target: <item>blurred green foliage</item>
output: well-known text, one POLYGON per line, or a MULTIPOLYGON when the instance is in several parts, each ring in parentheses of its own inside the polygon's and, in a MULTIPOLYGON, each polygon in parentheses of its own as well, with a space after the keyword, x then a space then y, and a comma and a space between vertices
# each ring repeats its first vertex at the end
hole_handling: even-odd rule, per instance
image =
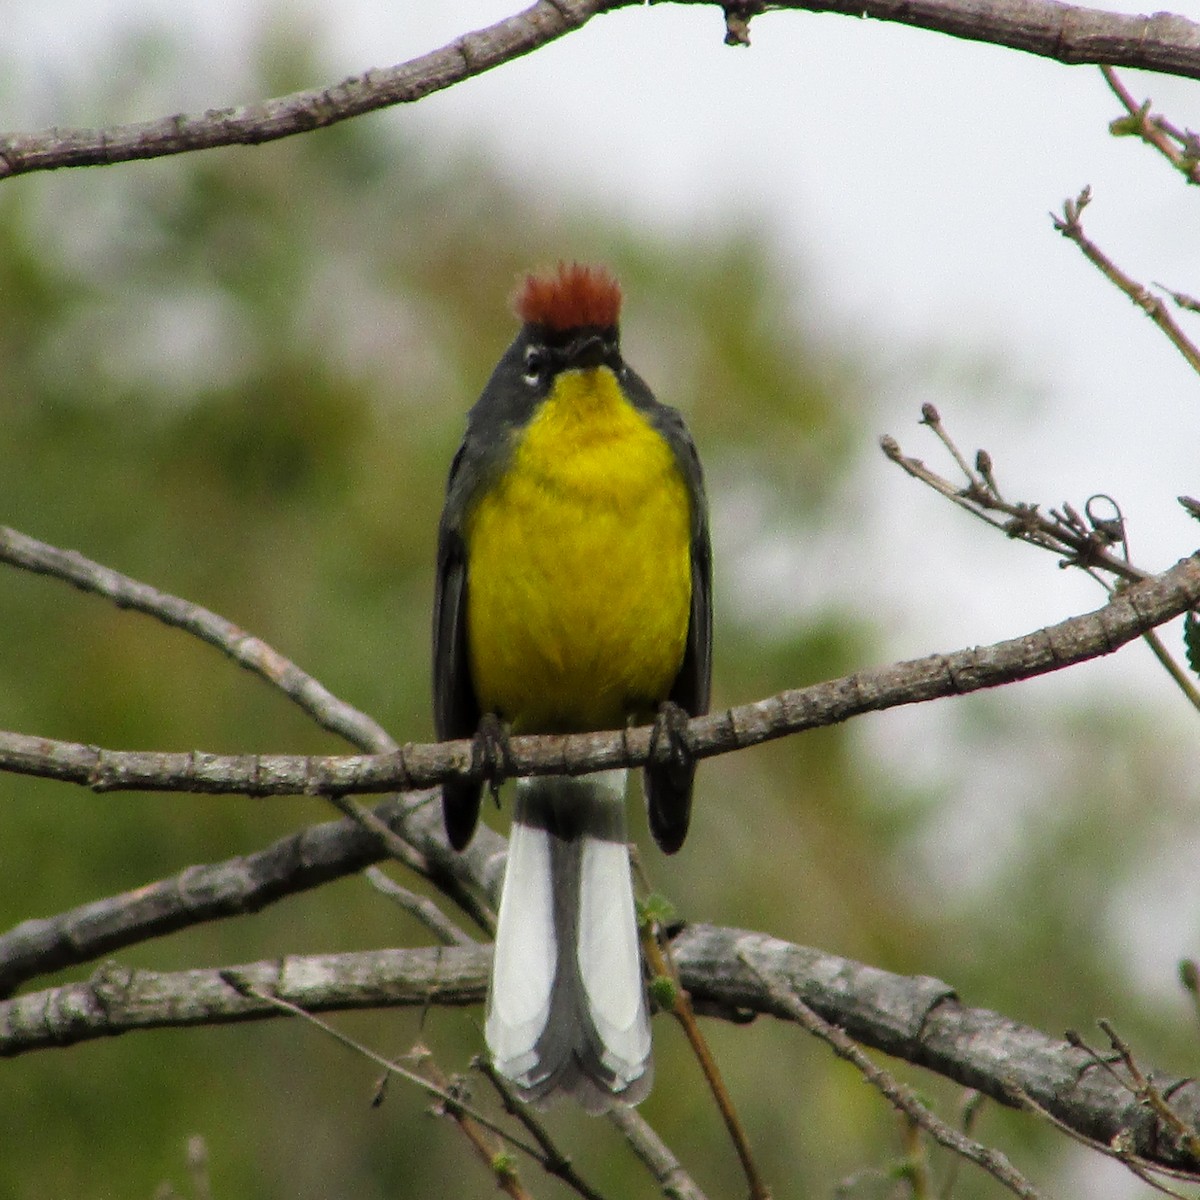
MULTIPOLYGON (((504 303, 521 271, 562 257, 607 260, 627 286, 626 352, 663 399, 685 409, 706 461, 717 531, 717 704, 742 701, 848 670, 868 659, 872 632, 857 613, 766 626, 727 606, 735 548, 720 536, 771 537, 738 509, 745 488, 768 496, 793 538, 840 518, 826 503, 863 442, 861 380, 804 331, 767 239, 714 226, 658 241, 608 214, 513 190, 482 162, 454 162, 365 120, 270 146, 14 181, 0 191, 0 520, 210 607, 263 637, 405 741, 429 738, 428 632, 434 538, 445 473, 468 408, 514 329, 504 303)), ((1071 744, 1074 772, 1055 768, 1057 817, 954 905, 918 865, 936 839, 939 799, 892 780, 848 729, 824 730, 705 766, 693 838, 677 860, 645 855, 652 880, 690 917, 763 929, 903 971, 943 974, 977 1002, 1053 1028, 1119 1012, 1155 1052, 1182 1054, 1187 1044, 1106 962, 1094 902, 1130 847, 1114 834, 1155 773, 1122 719, 1099 731, 1093 714, 1045 735, 1047 763, 1071 744), (1101 834, 1078 820, 1104 767, 1123 774, 1101 834)), ((376 1069, 292 1022, 140 1035, 0 1063, 0 1195, 38 1198, 150 1197, 165 1179, 186 1195, 184 1141, 198 1132, 209 1145, 214 1196, 262 1199, 491 1196, 488 1175, 418 1095, 395 1083, 380 1109, 370 1107, 376 1069)), ((0 725, 114 747, 309 752, 345 749, 268 688, 186 637, 47 580, 0 571, 0 725)), ((0 776, 0 918, 8 925, 246 851, 330 813, 317 802, 105 795, 0 776)), ((828 1195, 842 1176, 892 1162, 900 1146, 894 1116, 852 1072, 792 1030, 761 1021, 747 1028, 711 1024, 712 1038, 776 1196, 828 1195)), ((167 969, 426 940, 424 933, 354 878, 263 911, 121 953, 121 961, 167 969)), ((744 1185, 676 1030, 658 1024, 659 1082, 643 1110, 712 1195, 741 1195, 744 1185)), ((479 1048, 478 1013, 356 1014, 340 1022, 384 1053, 403 1054, 418 1039, 453 1073, 479 1048)), ((615 1197, 655 1193, 608 1125, 562 1110, 549 1119, 584 1174, 615 1197)), ((1063 1144, 1030 1121, 988 1109, 981 1132, 1019 1148, 1024 1166, 1047 1167, 1063 1144)), ((1000 701, 964 703, 981 744, 1024 736, 1000 701)), ((319 74, 281 53, 263 95, 319 74)), ((956 1196, 995 1194, 994 1186, 964 1167, 956 1196)), ((955 1089, 905 1070, 926 1094, 952 1105, 955 1089)), ((539 1195, 565 1194, 523 1162, 518 1165, 539 1195)), ((1139 834, 1148 853, 1162 825, 1139 834)))

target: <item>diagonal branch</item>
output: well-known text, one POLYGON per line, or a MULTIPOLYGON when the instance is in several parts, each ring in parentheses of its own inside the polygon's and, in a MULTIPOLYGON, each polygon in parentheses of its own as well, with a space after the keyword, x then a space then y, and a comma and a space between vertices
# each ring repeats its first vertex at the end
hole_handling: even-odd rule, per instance
POLYGON ((106 597, 122 608, 140 612, 197 637, 278 689, 312 717, 322 727, 367 752, 384 753, 396 749, 396 743, 378 723, 333 694, 278 651, 225 618, 190 601, 163 592, 94 561, 73 550, 65 550, 40 541, 11 528, 0 526, 0 562, 62 580, 82 591, 106 597))
POLYGON ((1126 116, 1110 123, 1110 132, 1115 136, 1135 136, 1155 149, 1193 184, 1200 184, 1200 160, 1197 156, 1200 146, 1194 133, 1180 129, 1162 115, 1150 112, 1150 100, 1138 104, 1112 68, 1106 65, 1101 68, 1104 79, 1126 110, 1126 116))
MULTIPOLYGON (((1162 574, 1122 590, 1100 609, 1014 639, 867 670, 690 721, 687 734, 691 750, 699 759, 730 752, 809 729, 840 723, 864 713, 977 691, 1041 675, 1111 653, 1154 627, 1200 605, 1200 555, 1192 555, 1162 574)), ((0 733, 0 770, 86 785, 96 791, 131 790, 260 796, 361 794, 413 790, 481 771, 467 741, 401 746, 394 754, 351 756, 228 755, 110 750, 16 733, 0 733)), ((623 766, 639 767, 651 760, 651 727, 623 731, 512 737, 507 758, 512 775, 577 774, 623 766)))
MULTIPOLYGON (((642 0, 538 0, 532 6, 483 30, 467 33, 442 48, 390 68, 370 70, 327 87, 301 91, 257 103, 98 129, 52 128, 36 132, 0 134, 0 179, 35 171, 153 158, 221 146, 262 143, 323 127, 398 104, 409 103, 523 56, 578 28, 600 13, 641 4, 642 0)), ((1200 24, 1167 12, 1146 16, 1113 13, 1051 0, 722 0, 674 0, 678 2, 723 7, 732 40, 746 42, 749 19, 760 13, 785 9, 874 18, 1019 50, 1070 64, 1108 64, 1200 79, 1200 24)))
POLYGON ((331 125, 365 113, 418 99, 524 55, 581 25, 606 6, 603 0, 538 0, 530 8, 482 30, 462 35, 444 47, 388 69, 370 70, 325 88, 306 90, 252 104, 99 129, 48 129, 37 133, 0 135, 0 178, 59 167, 97 165, 152 158, 227 145, 261 143, 331 125))
MULTIPOLYGON (((963 1005, 948 984, 926 976, 903 976, 751 931, 696 924, 683 929, 671 946, 683 985, 708 1012, 769 1015, 792 1021, 797 1000, 857 1041, 982 1092, 1007 1105, 1021 1107, 1027 1098, 1082 1135, 1108 1144, 1118 1135, 1131 1152, 1152 1163, 1196 1173, 1200 1163, 1117 1076, 1097 1069, 1092 1054, 1067 1039, 1051 1037, 990 1010, 963 1005)), ((279 1006, 253 994, 261 991, 315 1013, 368 1008, 476 1004, 483 999, 490 948, 457 946, 290 957, 220 969, 162 973, 105 965, 87 982, 69 984, 0 1003, 0 1056, 6 1057, 139 1030, 207 1025, 275 1017, 279 1006)), ((1200 1083, 1153 1072, 1150 1076, 1177 1116, 1190 1125, 1200 1124, 1200 1083)))
POLYGON ((1056 230, 1077 245, 1086 258, 1116 287, 1147 315, 1176 348, 1195 372, 1200 373, 1200 348, 1190 340, 1163 302, 1142 284, 1127 274, 1100 249, 1084 232, 1081 221, 1081 214, 1091 199, 1091 188, 1085 186, 1076 199, 1065 201, 1062 216, 1051 214, 1051 219, 1056 230))
MULTIPOLYGON (((387 857, 387 848, 355 820, 343 819, 308 826, 255 852, 214 863, 193 865, 173 877, 152 882, 124 893, 88 902, 53 916, 26 920, 0 936, 0 997, 8 996, 24 982, 59 969, 95 960, 114 951, 210 921, 251 914, 275 902, 358 871, 387 857)), ((499 836, 482 825, 468 850, 460 854, 450 851, 442 836, 440 811, 429 792, 387 799, 373 810, 376 816, 405 839, 424 860, 423 874, 470 914, 480 907, 473 897, 478 891, 496 900, 505 844, 499 836)))
MULTIPOLYGON (((907 1087, 869 1058, 841 1028, 826 1021, 788 989, 768 974, 760 973, 776 1004, 808 1032, 826 1042, 836 1054, 856 1067, 867 1082, 873 1086, 916 1128, 922 1129, 940 1144, 963 1158, 976 1163, 1023 1200, 1040 1200, 1040 1195, 1003 1153, 974 1140, 946 1124, 907 1087)), ((747 965, 758 971, 753 961, 747 958, 747 965)))

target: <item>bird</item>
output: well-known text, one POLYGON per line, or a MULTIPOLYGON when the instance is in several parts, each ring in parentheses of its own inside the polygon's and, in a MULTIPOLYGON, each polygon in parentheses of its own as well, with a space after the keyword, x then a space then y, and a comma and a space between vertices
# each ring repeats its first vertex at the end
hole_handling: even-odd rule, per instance
MULTIPOLYGON (((503 747, 507 734, 595 732, 653 720, 655 745, 670 747, 644 769, 650 831, 664 853, 678 851, 689 827, 695 768, 685 737, 686 719, 707 712, 711 688, 712 572, 707 500, 698 451, 679 411, 659 401, 621 355, 621 287, 607 267, 559 262, 555 268, 523 277, 512 302, 520 327, 467 417, 465 434, 451 465, 438 537, 433 633, 434 716, 438 739, 473 738, 484 753, 503 747)), ((644 1099, 653 1079, 651 1039, 626 828, 627 771, 619 769, 579 776, 518 779, 486 1010, 485 1037, 494 1065, 520 1098, 543 1106, 567 1094, 593 1113, 644 1099)), ((483 783, 455 778, 442 784, 444 824, 450 845, 461 851, 477 828, 483 783)))

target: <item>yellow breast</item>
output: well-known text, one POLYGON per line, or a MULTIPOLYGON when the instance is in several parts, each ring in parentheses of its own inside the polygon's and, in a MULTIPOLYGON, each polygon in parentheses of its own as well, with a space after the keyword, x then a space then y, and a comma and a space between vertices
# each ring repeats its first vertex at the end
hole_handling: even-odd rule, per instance
POLYGON ((667 695, 683 659, 690 609, 690 500, 670 446, 625 398, 611 369, 603 367, 563 372, 550 395, 522 432, 508 472, 476 505, 467 518, 468 649, 475 690, 483 711, 496 711, 519 732, 549 732, 619 727, 629 716, 646 716, 667 695))

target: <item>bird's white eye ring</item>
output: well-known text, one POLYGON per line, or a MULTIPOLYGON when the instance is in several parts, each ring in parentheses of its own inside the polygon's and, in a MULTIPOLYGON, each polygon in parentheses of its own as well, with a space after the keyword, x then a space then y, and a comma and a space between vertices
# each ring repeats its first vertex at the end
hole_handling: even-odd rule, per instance
POLYGON ((529 386, 534 387, 540 383, 546 370, 547 362, 547 356, 543 349, 537 346, 532 345, 526 348, 524 355, 524 361, 525 369, 524 380, 529 386))

